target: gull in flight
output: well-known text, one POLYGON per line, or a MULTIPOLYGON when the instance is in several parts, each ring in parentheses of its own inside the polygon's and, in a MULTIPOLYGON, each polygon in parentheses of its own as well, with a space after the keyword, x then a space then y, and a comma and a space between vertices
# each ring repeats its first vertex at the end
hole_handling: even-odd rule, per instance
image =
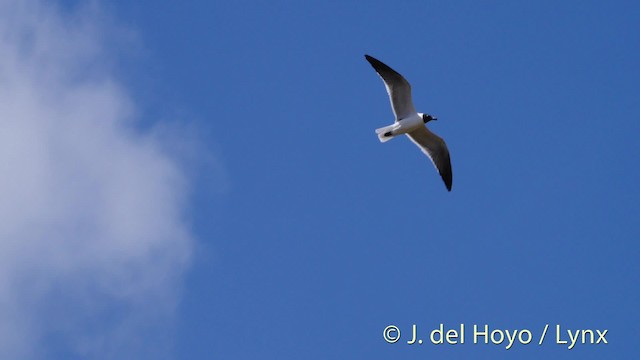
POLYGON ((430 158, 438 171, 448 190, 451 191, 452 183, 452 174, 449 151, 444 140, 426 128, 426 123, 437 118, 425 113, 417 113, 414 107, 411 94, 411 87, 408 81, 401 75, 385 64, 369 55, 364 56, 382 79, 385 85, 395 117, 394 124, 375 130, 381 142, 385 142, 398 135, 405 134, 430 158))

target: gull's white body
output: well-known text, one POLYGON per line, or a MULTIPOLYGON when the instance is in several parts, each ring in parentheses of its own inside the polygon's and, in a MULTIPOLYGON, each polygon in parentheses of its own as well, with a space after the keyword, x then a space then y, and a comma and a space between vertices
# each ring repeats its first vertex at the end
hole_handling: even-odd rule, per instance
POLYGON ((379 128, 375 130, 378 135, 379 139, 383 143, 398 135, 405 134, 415 130, 420 127, 424 127, 423 114, 417 113, 408 116, 395 122, 395 123, 385 127, 379 128), (389 132, 391 132, 391 136, 386 136, 384 135, 389 132))

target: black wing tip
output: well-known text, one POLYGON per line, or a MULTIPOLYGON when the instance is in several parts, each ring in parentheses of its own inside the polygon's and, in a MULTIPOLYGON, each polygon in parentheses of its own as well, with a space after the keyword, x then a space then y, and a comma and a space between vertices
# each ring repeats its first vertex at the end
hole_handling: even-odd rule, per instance
POLYGON ((381 61, 375 58, 374 57, 367 54, 364 55, 364 56, 366 60, 372 64, 377 63, 382 63, 381 61))
POLYGON ((440 172, 440 175, 448 191, 451 192, 452 186, 452 174, 449 170, 449 172, 446 171, 442 172, 438 171, 440 172))
POLYGON ((373 65, 380 62, 380 61, 371 56, 367 54, 364 55, 364 56, 367 61, 372 65, 373 65))
POLYGON ((440 174, 446 188, 447 188, 448 192, 451 192, 452 188, 452 178, 449 177, 449 178, 444 174, 440 174))
POLYGON ((392 80, 404 82, 408 84, 407 80, 401 75, 396 71, 381 61, 369 55, 365 54, 365 58, 379 75, 383 77, 383 80, 387 83, 392 80))

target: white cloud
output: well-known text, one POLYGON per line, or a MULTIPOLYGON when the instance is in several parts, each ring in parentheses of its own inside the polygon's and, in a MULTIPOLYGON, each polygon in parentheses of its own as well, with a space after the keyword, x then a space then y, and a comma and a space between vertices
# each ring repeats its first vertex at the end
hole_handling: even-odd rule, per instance
POLYGON ((104 19, 98 7, 91 5, 71 13, 59 10, 49 2, 33 0, 0 0, 0 359, 48 358, 55 354, 74 354, 83 358, 130 358, 145 355, 161 358, 170 337, 170 323, 180 291, 181 278, 188 264, 193 240, 183 216, 188 180, 159 137, 138 132, 134 126, 135 106, 110 72, 109 34, 117 28, 104 19))

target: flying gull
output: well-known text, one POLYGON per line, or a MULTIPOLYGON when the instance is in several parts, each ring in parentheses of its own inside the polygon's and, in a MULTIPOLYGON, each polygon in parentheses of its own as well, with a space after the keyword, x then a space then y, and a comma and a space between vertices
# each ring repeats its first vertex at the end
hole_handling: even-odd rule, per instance
POLYGON ((432 161, 449 191, 451 191, 452 183, 452 174, 449 151, 444 140, 432 132, 426 126, 426 122, 438 119, 426 113, 416 113, 412 100, 410 84, 404 77, 385 64, 369 55, 365 55, 366 59, 372 66, 384 82, 395 117, 394 124, 375 130, 381 142, 385 142, 400 134, 406 134, 432 161))

